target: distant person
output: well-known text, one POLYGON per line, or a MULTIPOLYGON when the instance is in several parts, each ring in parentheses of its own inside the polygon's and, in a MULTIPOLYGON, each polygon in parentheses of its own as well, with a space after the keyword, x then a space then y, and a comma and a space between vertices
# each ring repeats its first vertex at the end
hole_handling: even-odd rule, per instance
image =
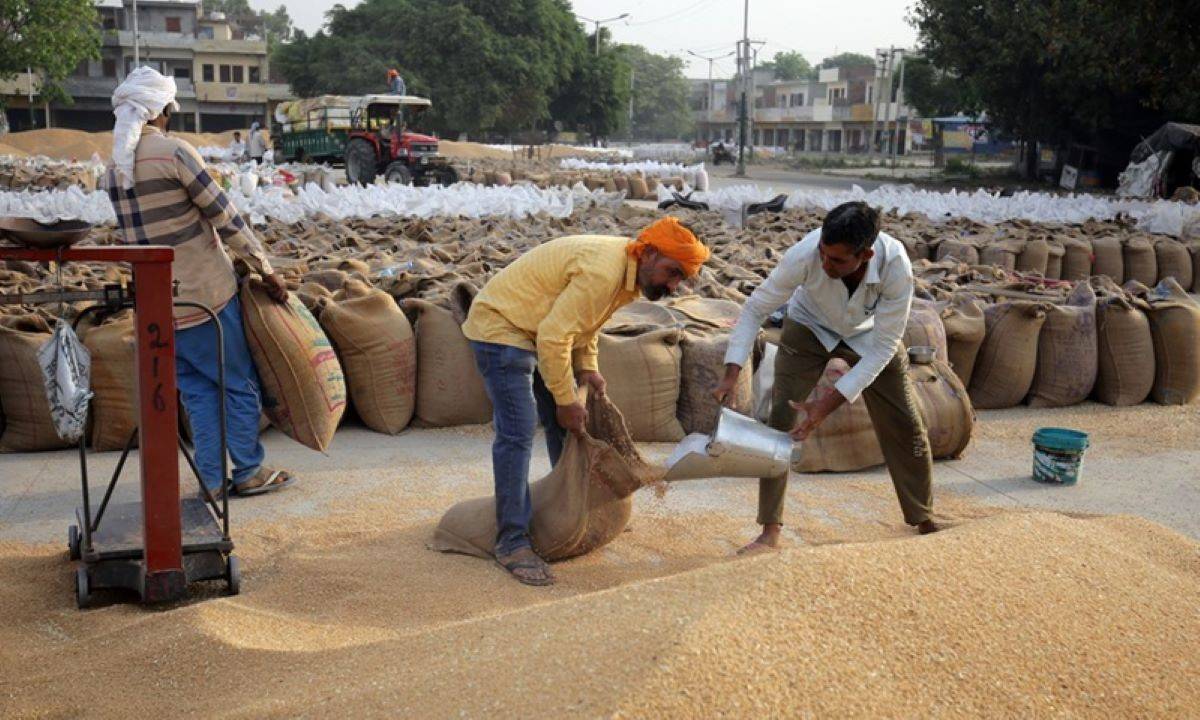
POLYGON ((605 394, 606 382, 599 372, 597 349, 599 329, 616 310, 641 296, 654 301, 674 292, 681 281, 696 275, 710 253, 694 234, 671 216, 646 227, 636 238, 584 235, 554 239, 527 252, 490 279, 472 303, 463 331, 470 343, 494 411, 495 438, 492 453, 498 534, 494 550, 497 562, 524 585, 550 585, 555 581, 547 563, 532 549, 529 532, 532 510, 528 476, 536 424, 541 420, 552 466, 559 460, 566 432, 584 434, 587 413, 576 386, 589 386, 599 397, 605 394))
POLYGON ((388 74, 388 89, 390 94, 403 96, 407 94, 406 85, 404 80, 396 69, 389 69, 388 74))
MULTIPOLYGON (((801 442, 844 403, 864 399, 906 522, 924 535, 940 529, 932 517, 932 459, 926 426, 916 407, 915 390, 907 372, 909 363, 902 340, 915 290, 911 264, 902 243, 881 231, 879 211, 858 200, 837 206, 828 213, 822 224, 785 252, 778 265, 748 298, 729 339, 725 361, 726 373, 714 392, 719 402, 729 402, 764 320, 783 304, 787 309, 774 370, 775 381, 769 425, 801 442), (810 402, 806 401, 832 357, 842 359, 853 366, 829 391, 810 402)), ((763 533, 739 552, 751 554, 779 547, 788 474, 780 476, 760 479, 758 519, 763 533)))
POLYGON ((277 490, 292 482, 289 473, 263 465, 265 452, 259 438, 261 399, 259 379, 248 348, 238 293, 238 280, 225 246, 262 276, 271 299, 282 304, 289 298, 283 278, 274 272, 256 236, 209 173, 201 156, 189 143, 166 135, 173 111, 177 111, 175 80, 143 65, 130 73, 113 94, 115 120, 112 160, 103 180, 118 221, 122 238, 125 243, 172 246, 175 254, 171 272, 178 285, 178 299, 201 303, 216 311, 223 331, 225 387, 223 398, 218 387, 218 351, 216 327, 207 314, 188 307, 174 307, 177 384, 193 431, 196 461, 204 487, 218 495, 223 485, 220 439, 222 402, 226 410, 227 448, 232 462, 233 493, 240 495, 254 495, 277 490))
POLYGON ((232 162, 238 163, 243 161, 246 156, 246 145, 243 141, 240 131, 235 131, 233 135, 233 140, 229 149, 229 156, 232 162))
POLYGON ((253 122, 249 131, 248 151, 251 159, 257 164, 261 165, 267 148, 267 144, 259 123, 253 122))

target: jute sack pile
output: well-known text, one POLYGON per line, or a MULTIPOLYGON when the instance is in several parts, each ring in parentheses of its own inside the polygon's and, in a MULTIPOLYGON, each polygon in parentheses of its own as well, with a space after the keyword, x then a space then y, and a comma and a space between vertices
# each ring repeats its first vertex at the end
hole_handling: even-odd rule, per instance
MULTIPOLYGON (((656 473, 641 458, 615 405, 604 398, 588 398, 587 437, 569 435, 559 461, 550 473, 530 486, 532 513, 530 535, 534 550, 547 561, 561 560, 585 554, 606 545, 623 532, 631 516, 633 492, 657 478, 656 473)), ((431 545, 434 550, 467 554, 485 558, 493 557, 497 531, 495 496, 464 501, 449 509, 438 524, 431 545)))
POLYGON ((986 327, 983 303, 969 293, 955 292, 949 299, 938 304, 947 343, 947 357, 952 368, 965 385, 969 386, 979 351, 986 337, 986 327))
POLYGON ((268 296, 261 279, 253 275, 244 282, 240 293, 246 337, 261 383, 263 410, 275 427, 307 447, 323 452, 329 445, 346 406, 346 387, 342 368, 327 337, 316 320, 297 297, 290 293, 286 304, 277 303, 268 296))
POLYGON ((1158 273, 1157 262, 1154 248, 1149 239, 1144 237, 1135 236, 1129 238, 1125 241, 1123 254, 1125 274, 1124 282, 1135 281, 1149 287, 1154 286, 1158 279, 1158 273))
POLYGON ((947 363, 937 360, 927 364, 912 363, 908 375, 913 383, 918 407, 926 427, 932 455, 935 459, 960 458, 970 444, 976 419, 971 400, 964 384, 947 363))
POLYGON ((1174 239, 1161 239, 1154 244, 1158 274, 1158 283, 1170 277, 1175 279, 1182 289, 1191 288, 1193 284, 1193 270, 1191 257, 1186 246, 1174 239))
POLYGON ((1044 239, 1035 239, 1027 242, 1017 258, 1016 263, 1016 271, 1024 273, 1033 273, 1045 276, 1049 259, 1049 245, 1044 239))
POLYGON ((1200 397, 1200 304, 1191 298, 1173 278, 1168 278, 1158 285, 1149 295, 1150 306, 1148 316, 1154 344, 1155 378, 1151 396, 1157 403, 1172 405, 1188 404, 1200 397))
POLYGON ((1155 376, 1155 349, 1148 319, 1144 311, 1147 307, 1143 300, 1130 298, 1107 278, 1098 278, 1094 281, 1101 287, 1101 295, 1097 305, 1097 332, 1098 358, 1097 377, 1094 394, 1101 403, 1117 406, 1137 405, 1146 400, 1153 388, 1155 376))
POLYGON ((1108 236, 1092 238, 1093 258, 1092 274, 1098 276, 1105 276, 1119 284, 1124 282, 1125 274, 1124 253, 1120 239, 1115 237, 1108 236))
POLYGON ((1061 243, 1054 241, 1047 241, 1048 250, 1046 270, 1044 276, 1046 279, 1057 280, 1062 277, 1065 253, 1065 248, 1061 243))
POLYGON ((90 408, 91 422, 91 446, 98 451, 122 450, 138 426, 135 325, 131 315, 126 314, 123 318, 89 329, 84 337, 84 344, 91 356, 91 381, 93 396, 90 408))
MULTIPOLYGON (((732 301, 694 296, 686 296, 672 300, 668 305, 668 309, 684 330, 681 340, 681 372, 679 401, 677 407, 677 416, 685 433, 712 433, 715 429, 720 407, 711 393, 724 374, 724 357, 728 346, 729 332, 740 314, 741 306, 732 301)), ((753 397, 753 369, 748 367, 739 377, 731 407, 740 413, 748 414, 752 411, 753 397)))
POLYGON ((1031 407, 1063 407, 1083 402, 1091 393, 1096 382, 1098 357, 1096 321, 1096 294, 1089 284, 1081 282, 1076 286, 1065 305, 1049 305, 1046 309, 1046 318, 1039 335, 1036 370, 1028 399, 1031 407))
POLYGON ((979 409, 996 409, 1012 407, 1020 403, 1027 395, 1036 372, 1038 336, 1045 321, 1045 304, 1029 301, 1001 303, 987 306, 984 311, 987 333, 977 359, 969 389, 974 406, 979 409))
POLYGON ((353 407, 367 427, 386 434, 396 434, 406 428, 413 417, 416 393, 416 346, 412 327, 391 296, 351 278, 324 308, 320 319, 343 363, 353 407))
POLYGON ((649 191, 646 180, 640 176, 633 176, 629 178, 629 190, 631 199, 645 199, 649 196, 649 191))
POLYGON ((51 328, 42 316, 32 315, 0 316, 0 414, 4 419, 3 433, 0 437, 0 452, 25 452, 63 448, 70 445, 59 437, 53 423, 42 372, 37 356, 38 348, 51 338, 51 328))
POLYGON ((936 358, 943 362, 948 362, 948 345, 947 334, 937 302, 914 297, 902 341, 905 347, 927 346, 934 349, 936 358))
MULTIPOLYGON (((884 458, 864 399, 861 397, 852 403, 845 403, 832 413, 801 443, 797 443, 793 458, 793 470, 805 473, 830 471, 835 472, 849 472, 883 464, 884 458)), ((806 398, 806 402, 816 401, 828 393, 836 392, 835 383, 851 368, 845 361, 836 358, 830 360, 817 385, 806 398)))
POLYGON ((404 307, 412 309, 417 317, 415 324, 417 361, 416 390, 416 425, 428 427, 443 427, 486 423, 492 420, 492 406, 470 345, 461 328, 461 321, 449 310, 424 300, 409 299, 404 302, 404 307))
POLYGON ((629 337, 624 337, 602 333, 598 339, 600 373, 608 380, 607 395, 626 419, 630 434, 635 441, 650 442, 677 442, 686 435, 676 415, 679 398, 682 355, 680 348, 681 330, 668 328, 629 337))
POLYGON ((980 264, 980 253, 976 246, 963 240, 947 239, 938 244, 934 260, 939 261, 949 258, 953 258, 970 265, 980 264))
POLYGON ((980 252, 980 262, 985 265, 995 266, 1007 271, 1015 271, 1017 267, 1017 258, 1021 253, 1024 246, 1024 242, 1017 240, 998 240, 986 244, 980 252))

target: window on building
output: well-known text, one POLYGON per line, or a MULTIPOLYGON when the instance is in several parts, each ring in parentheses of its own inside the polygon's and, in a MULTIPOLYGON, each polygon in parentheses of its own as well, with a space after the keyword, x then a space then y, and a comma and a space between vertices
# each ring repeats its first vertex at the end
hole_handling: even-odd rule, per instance
POLYGON ((84 78, 88 76, 88 60, 83 60, 77 65, 72 74, 75 77, 84 78))
POLYGON ((104 30, 118 30, 118 25, 116 15, 106 13, 103 17, 102 22, 102 26, 104 30))
POLYGON ((231 83, 232 70, 231 65, 219 65, 219 80, 223 83, 231 83))
POLYGON ((261 82, 261 74, 259 66, 250 66, 248 69, 248 81, 253 84, 257 84, 261 82))
POLYGON ((232 66, 232 83, 244 83, 244 67, 240 65, 232 66))
POLYGON ((115 78, 117 73, 116 60, 112 58, 106 58, 102 60, 102 69, 103 77, 110 78, 115 78))
POLYGON ((172 69, 173 78, 189 80, 191 79, 191 67, 176 67, 172 69))
POLYGON ((212 26, 205 26, 199 28, 197 32, 197 37, 203 39, 214 39, 214 30, 212 26))
POLYGON ((172 32, 177 33, 182 32, 182 28, 181 17, 175 16, 167 16, 165 19, 165 28, 167 32, 172 32))
POLYGON ((202 80, 205 82, 214 82, 214 64, 202 64, 202 80))

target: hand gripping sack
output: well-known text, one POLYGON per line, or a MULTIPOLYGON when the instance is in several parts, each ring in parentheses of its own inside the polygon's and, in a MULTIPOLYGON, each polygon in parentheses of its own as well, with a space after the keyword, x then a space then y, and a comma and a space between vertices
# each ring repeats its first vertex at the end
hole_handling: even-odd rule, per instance
POLYGON ((316 320, 295 295, 290 292, 286 303, 277 303, 268 296, 265 286, 257 276, 252 276, 243 284, 240 294, 246 338, 260 379, 263 410, 274 426, 306 447, 323 452, 331 441, 346 406, 346 390, 343 370, 327 337, 316 320))

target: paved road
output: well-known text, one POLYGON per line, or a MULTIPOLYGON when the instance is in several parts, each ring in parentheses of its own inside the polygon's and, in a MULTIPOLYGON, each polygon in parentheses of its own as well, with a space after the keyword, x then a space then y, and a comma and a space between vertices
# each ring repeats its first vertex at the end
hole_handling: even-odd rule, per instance
POLYGON ((809 171, 792 170, 775 167, 763 167, 747 166, 747 178, 735 177, 733 168, 724 165, 719 168, 708 166, 710 181, 710 185, 715 188, 752 183, 763 188, 771 188, 780 192, 793 192, 798 190, 849 191, 855 184, 869 191, 886 183, 880 181, 837 175, 826 175, 809 171))

